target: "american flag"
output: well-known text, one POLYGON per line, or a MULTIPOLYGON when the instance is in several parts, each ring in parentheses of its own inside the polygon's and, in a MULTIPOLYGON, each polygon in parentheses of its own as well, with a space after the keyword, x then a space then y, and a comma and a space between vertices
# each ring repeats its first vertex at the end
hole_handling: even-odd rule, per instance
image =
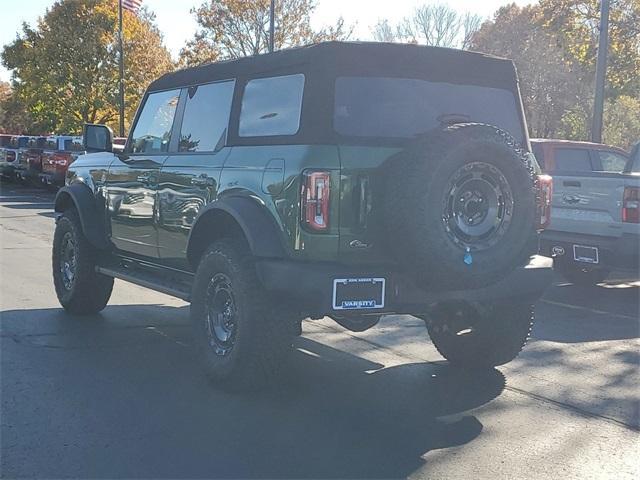
POLYGON ((141 8, 143 0, 121 0, 122 9, 123 8, 132 12, 132 13, 137 14, 139 9, 141 8))

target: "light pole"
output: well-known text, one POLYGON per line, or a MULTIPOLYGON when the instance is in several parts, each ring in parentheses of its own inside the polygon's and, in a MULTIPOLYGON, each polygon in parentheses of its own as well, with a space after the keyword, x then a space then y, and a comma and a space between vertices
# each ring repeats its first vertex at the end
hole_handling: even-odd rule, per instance
POLYGON ((271 0, 270 5, 270 18, 269 41, 269 52, 274 52, 274 41, 275 19, 275 0, 271 0))
POLYGON ((604 106, 604 91, 606 76, 608 45, 609 7, 609 0, 601 0, 601 5, 598 52, 596 69, 595 92, 592 125, 591 138, 593 142, 602 143, 603 112, 604 106))

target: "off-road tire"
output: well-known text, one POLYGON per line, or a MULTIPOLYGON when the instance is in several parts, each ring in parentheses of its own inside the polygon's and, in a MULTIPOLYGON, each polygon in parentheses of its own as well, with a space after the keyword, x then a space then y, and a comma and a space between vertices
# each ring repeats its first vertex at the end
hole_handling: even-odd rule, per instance
POLYGON ((567 281, 577 286, 584 287, 591 287, 605 280, 609 274, 609 270, 600 268, 582 268, 578 265, 574 264, 560 262, 554 262, 554 269, 560 273, 567 281))
POLYGON ((524 264, 529 256, 536 253, 537 243, 535 227, 536 197, 534 167, 530 159, 509 134, 495 127, 482 124, 458 124, 425 136, 391 160, 385 172, 386 194, 381 209, 387 247, 402 267, 414 277, 420 286, 434 290, 477 288, 497 280, 518 266, 524 264), (465 263, 466 246, 453 240, 443 216, 450 183, 455 175, 472 162, 495 168, 509 187, 513 205, 508 221, 493 245, 471 252, 471 264, 465 263))
POLYGON ((286 315, 279 315, 275 304, 258 280, 253 259, 244 242, 234 239, 223 239, 212 244, 204 253, 197 269, 192 290, 191 321, 195 345, 208 377, 218 385, 231 390, 255 390, 267 387, 277 379, 291 349, 294 332, 291 319, 286 315), (210 332, 208 297, 208 290, 217 277, 228 279, 235 306, 235 335, 231 349, 222 354, 210 332))
POLYGON ((52 252, 52 268, 55 291, 59 301, 65 310, 71 313, 81 315, 94 314, 104 309, 108 302, 112 292, 114 279, 96 272, 96 261, 101 252, 90 244, 84 235, 78 215, 75 209, 67 209, 58 220, 55 229, 52 252), (75 272, 73 280, 66 285, 63 279, 63 271, 61 265, 63 242, 67 238, 72 240, 75 250, 75 272))
MULTIPOLYGON (((482 312, 475 312, 476 317, 472 319, 473 329, 470 333, 458 334, 464 330, 464 323, 456 327, 454 317, 458 309, 443 305, 430 315, 430 320, 427 324, 429 335, 438 352, 452 364, 458 366, 472 369, 493 367, 507 363, 516 358, 526 344, 532 329, 534 318, 533 306, 525 303, 516 304, 501 304, 484 307, 482 312)), ((465 314, 475 315, 467 311, 465 314)))

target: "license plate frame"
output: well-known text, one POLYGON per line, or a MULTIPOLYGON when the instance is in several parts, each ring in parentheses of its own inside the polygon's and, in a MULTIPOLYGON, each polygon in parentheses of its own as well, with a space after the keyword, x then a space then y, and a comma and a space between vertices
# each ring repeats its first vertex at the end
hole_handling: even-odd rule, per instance
POLYGON ((372 310, 383 309, 385 306, 385 295, 386 279, 381 277, 368 277, 364 278, 337 278, 333 280, 332 301, 332 306, 333 310, 372 310))
POLYGON ((592 264, 599 264, 599 251, 598 247, 573 244, 573 255, 576 262, 592 264))

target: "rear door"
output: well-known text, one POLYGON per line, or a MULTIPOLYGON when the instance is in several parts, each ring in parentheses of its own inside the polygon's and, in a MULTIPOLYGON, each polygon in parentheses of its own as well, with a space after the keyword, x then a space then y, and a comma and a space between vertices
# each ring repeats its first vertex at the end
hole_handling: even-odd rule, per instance
POLYGON ((147 96, 137 118, 124 153, 119 154, 109 169, 106 181, 109 222, 113 244, 121 251, 151 258, 158 258, 157 203, 157 189, 161 167, 167 157, 180 90, 154 92, 147 96))
POLYGON ((176 268, 187 269, 186 253, 188 236, 195 219, 201 208, 217 197, 220 173, 230 150, 226 145, 228 127, 235 82, 229 80, 184 88, 182 93, 176 126, 177 135, 171 147, 171 151, 160 172, 158 195, 159 218, 158 231, 159 253, 163 263, 176 268))
POLYGON ((620 204, 622 196, 623 184, 621 172, 628 159, 615 152, 575 146, 555 146, 553 150, 555 169, 552 173, 554 179, 551 230, 555 230, 592 235, 615 237, 620 236, 621 208, 620 204))

